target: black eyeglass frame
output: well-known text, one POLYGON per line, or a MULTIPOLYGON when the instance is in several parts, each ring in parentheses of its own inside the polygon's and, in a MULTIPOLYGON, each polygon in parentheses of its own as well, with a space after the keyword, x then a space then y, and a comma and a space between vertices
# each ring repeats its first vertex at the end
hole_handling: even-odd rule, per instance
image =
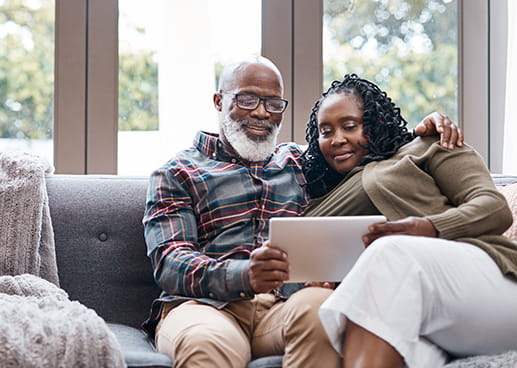
POLYGON ((265 110, 270 113, 283 113, 286 109, 289 101, 278 97, 261 97, 256 95, 252 93, 235 93, 231 92, 219 91, 219 94, 224 95, 231 95, 235 98, 237 106, 242 109, 247 110, 255 110, 260 104, 263 100, 265 110), (254 97, 258 99, 256 104, 254 107, 246 106, 239 104, 239 96, 250 96, 254 97), (270 100, 276 101, 280 101, 284 103, 282 111, 270 111, 269 108, 268 101, 272 101, 270 100))

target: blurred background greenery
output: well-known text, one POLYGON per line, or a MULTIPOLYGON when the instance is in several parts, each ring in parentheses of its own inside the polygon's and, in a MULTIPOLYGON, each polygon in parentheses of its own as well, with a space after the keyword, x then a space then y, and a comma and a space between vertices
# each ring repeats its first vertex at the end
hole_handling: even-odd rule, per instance
POLYGON ((348 73, 355 73, 378 84, 401 108, 402 113, 411 126, 415 125, 427 114, 435 110, 448 114, 454 121, 458 122, 458 17, 457 0, 325 0, 324 9, 324 35, 324 84, 323 88, 327 88, 332 80, 341 78, 348 73))
MULTIPOLYGON (((404 116, 412 126, 431 111, 439 110, 457 121, 458 71, 457 0, 324 0, 323 56, 324 60, 324 90, 333 81, 348 73, 355 73, 380 85, 401 108, 404 116)), ((51 139, 53 118, 54 29, 54 0, 0 0, 0 138, 51 139)), ((156 130, 158 126, 158 69, 154 53, 146 50, 122 53, 119 58, 119 112, 120 130, 156 130)), ((216 62, 216 79, 222 65, 216 62)))

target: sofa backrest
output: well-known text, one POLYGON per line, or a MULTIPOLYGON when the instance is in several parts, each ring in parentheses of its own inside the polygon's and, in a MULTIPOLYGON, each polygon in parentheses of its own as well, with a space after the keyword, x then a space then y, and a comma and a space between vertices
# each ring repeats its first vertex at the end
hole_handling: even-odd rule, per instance
POLYGON ((77 300, 88 307, 93 309, 108 322, 122 323, 137 327, 147 318, 151 303, 159 294, 160 290, 154 283, 150 261, 146 254, 142 222, 148 181, 147 177, 102 176, 88 175, 51 175, 46 178, 52 223, 54 230, 58 270, 61 287, 66 290, 72 300, 77 300))
MULTIPOLYGON (((61 287, 67 291, 72 300, 76 300, 93 309, 108 322, 121 323, 137 327, 147 318, 151 303, 160 293, 160 289, 155 285, 143 235, 142 217, 144 211, 148 178, 144 177, 77 175, 53 175, 46 178, 51 215, 55 238, 57 261, 61 287)), ((517 176, 494 175, 494 182, 499 185, 506 185, 517 182, 517 176)))

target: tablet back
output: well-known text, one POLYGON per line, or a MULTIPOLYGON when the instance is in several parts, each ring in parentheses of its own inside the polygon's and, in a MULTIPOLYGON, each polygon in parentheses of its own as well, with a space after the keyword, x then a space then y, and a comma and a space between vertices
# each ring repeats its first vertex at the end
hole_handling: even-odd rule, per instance
POLYGON ((343 216, 339 217, 287 217, 270 219, 270 235, 271 245, 287 252, 291 268, 289 282, 324 281, 341 281, 353 266, 364 249, 364 245, 361 239, 362 235, 368 232, 367 228, 370 224, 387 221, 384 216, 343 216))

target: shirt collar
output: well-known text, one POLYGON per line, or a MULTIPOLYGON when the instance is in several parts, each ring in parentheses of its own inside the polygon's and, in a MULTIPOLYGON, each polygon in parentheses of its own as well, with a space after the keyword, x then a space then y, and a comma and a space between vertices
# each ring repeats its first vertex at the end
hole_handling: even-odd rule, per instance
POLYGON ((241 159, 237 156, 229 152, 220 138, 219 134, 206 132, 202 131, 198 131, 194 140, 194 147, 212 159, 231 162, 235 162, 241 159))

